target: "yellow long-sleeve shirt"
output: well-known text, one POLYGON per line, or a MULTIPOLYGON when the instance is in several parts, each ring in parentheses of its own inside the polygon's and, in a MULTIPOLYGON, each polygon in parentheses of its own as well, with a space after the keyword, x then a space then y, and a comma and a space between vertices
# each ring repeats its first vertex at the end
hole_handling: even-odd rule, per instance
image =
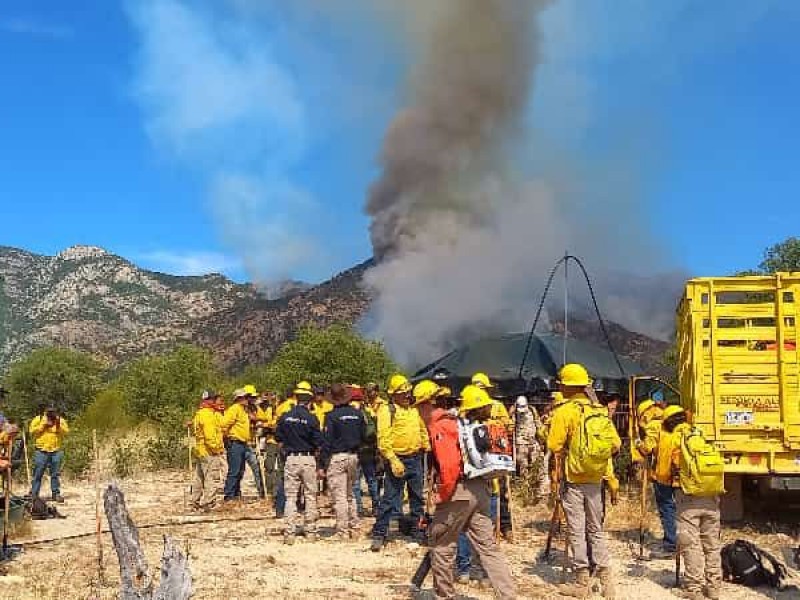
POLYGON ((681 441, 681 436, 680 432, 673 431, 671 434, 662 428, 657 448, 655 467, 653 473, 653 480, 661 484, 676 487, 680 486, 677 480, 674 476, 673 463, 673 455, 675 450, 679 448, 681 441))
POLYGON ((378 448, 382 456, 387 460, 391 460, 398 456, 410 455, 420 451, 430 451, 430 446, 427 429, 419 414, 418 410, 414 407, 405 408, 394 404, 394 413, 392 417, 392 408, 387 404, 381 404, 377 411, 377 422, 378 448))
POLYGON ((491 409, 490 417, 488 421, 490 423, 501 425, 509 431, 511 431, 513 427, 513 422, 504 404, 498 400, 494 400, 491 409))
POLYGON ((44 452, 55 452, 61 449, 63 438, 70 431, 66 420, 62 417, 57 418, 57 425, 48 425, 48 421, 46 416, 37 416, 31 422, 29 426, 29 431, 34 437, 36 448, 44 452))
POLYGON ((274 415, 275 424, 277 425, 277 421, 285 414, 289 412, 293 407, 297 405, 297 401, 294 397, 290 397, 278 404, 275 410, 274 415))
POLYGON ((195 453, 198 458, 204 458, 210 456, 216 456, 222 454, 224 450, 223 438, 221 424, 220 413, 213 409, 206 407, 202 407, 196 412, 192 422, 195 441, 195 453))
POLYGON ((316 417, 319 422, 321 429, 324 429, 325 419, 327 414, 333 410, 333 404, 327 400, 323 400, 323 402, 319 404, 315 403, 312 403, 309 408, 310 412, 316 417))
POLYGON ((249 413, 240 403, 235 403, 226 410, 222 419, 221 425, 223 434, 228 438, 245 443, 249 443, 251 436, 249 413))
MULTIPOLYGON (((555 454, 560 454, 569 446, 569 441, 573 435, 577 435, 577 428, 581 426, 583 410, 592 406, 590 399, 582 394, 571 397, 569 401, 554 410, 547 442, 548 449, 555 454)), ((579 473, 574 473, 569 460, 564 460, 566 482, 579 484, 586 483, 600 483, 604 477, 596 478, 579 473)), ((618 451, 622 443, 617 434, 614 446, 614 452, 618 451)))

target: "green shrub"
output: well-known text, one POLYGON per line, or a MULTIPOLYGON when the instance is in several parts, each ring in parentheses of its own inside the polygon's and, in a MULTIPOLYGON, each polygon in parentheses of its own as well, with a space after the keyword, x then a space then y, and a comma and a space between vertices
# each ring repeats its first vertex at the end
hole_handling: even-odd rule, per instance
POLYGON ((146 448, 146 456, 150 467, 154 470, 180 468, 187 465, 188 457, 188 449, 185 429, 177 425, 163 427, 158 430, 155 437, 150 440, 146 448))
POLYGON ((126 412, 123 393, 117 388, 106 388, 99 392, 95 399, 88 405, 79 419, 80 426, 88 430, 96 429, 99 434, 127 429, 133 426, 133 418, 126 412))
POLYGON ((121 478, 128 478, 134 473, 140 461, 140 451, 136 442, 117 440, 111 450, 112 466, 112 471, 115 476, 121 478))
POLYGON ((91 466, 93 461, 93 453, 92 436, 90 431, 80 428, 73 428, 70 432, 64 439, 64 458, 63 469, 68 473, 74 476, 79 477, 85 475, 91 466))

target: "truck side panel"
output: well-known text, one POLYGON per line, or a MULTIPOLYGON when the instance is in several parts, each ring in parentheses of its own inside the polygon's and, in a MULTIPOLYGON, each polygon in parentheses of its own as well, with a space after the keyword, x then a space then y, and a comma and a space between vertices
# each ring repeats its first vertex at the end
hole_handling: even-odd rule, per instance
POLYGON ((800 301, 800 273, 761 277, 701 278, 689 280, 678 313, 678 343, 680 388, 685 407, 692 412, 695 423, 724 451, 730 472, 791 474, 800 473, 800 400, 798 393, 797 312, 795 300, 800 301))

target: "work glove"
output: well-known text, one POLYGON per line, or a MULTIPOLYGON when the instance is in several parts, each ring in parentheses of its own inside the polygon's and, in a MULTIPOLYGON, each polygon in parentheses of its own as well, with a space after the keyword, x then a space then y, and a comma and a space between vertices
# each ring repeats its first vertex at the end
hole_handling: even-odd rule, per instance
POLYGON ((395 457, 390 460, 390 466, 392 474, 397 478, 400 478, 404 476, 406 470, 404 465, 400 459, 395 457))

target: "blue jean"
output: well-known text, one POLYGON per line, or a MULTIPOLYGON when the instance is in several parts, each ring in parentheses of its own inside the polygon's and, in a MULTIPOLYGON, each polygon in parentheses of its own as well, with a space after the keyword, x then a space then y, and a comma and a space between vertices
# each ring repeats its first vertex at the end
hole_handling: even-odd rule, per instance
MULTIPOLYGON (((456 563, 456 571, 458 575, 464 575, 468 574, 472 565, 472 559, 473 549, 466 535, 462 531, 459 535, 457 546, 456 563)), ((494 524, 497 513, 498 495, 490 495, 490 518, 494 524)))
POLYGON ((258 456, 252 447, 248 446, 245 456, 246 463, 250 468, 253 474, 254 479, 257 491, 260 498, 265 498, 264 487, 264 483, 262 478, 260 464, 259 466, 258 456))
POLYGON ((39 496, 42 481, 45 471, 49 470, 50 476, 50 484, 51 494, 53 498, 60 495, 60 470, 63 457, 63 451, 49 452, 42 451, 37 449, 34 455, 34 466, 33 479, 31 489, 31 498, 39 496))
POLYGON ((246 462, 246 454, 249 447, 245 443, 234 440, 230 440, 226 445, 227 455, 228 469, 224 487, 224 499, 228 500, 241 497, 241 481, 244 473, 246 462))
POLYGON ((665 550, 672 552, 676 550, 677 544, 676 504, 674 494, 674 488, 657 482, 653 482, 653 489, 664 533, 663 543, 665 550))
POLYGON ((369 494, 372 500, 372 509, 375 514, 379 503, 378 482, 376 472, 376 463, 374 457, 364 457, 359 459, 359 463, 353 488, 353 493, 359 513, 363 511, 363 505, 361 485, 361 480, 362 474, 366 481, 369 494))
POLYGON ((385 473, 383 495, 380 499, 376 521, 372 531, 372 538, 387 538, 390 519, 396 514, 398 507, 402 506, 404 490, 407 486, 410 508, 410 513, 413 519, 414 523, 418 523, 423 514, 424 502, 422 497, 423 487, 422 459, 420 454, 407 457, 399 457, 405 468, 405 474, 400 478, 395 477, 389 468, 385 473))

